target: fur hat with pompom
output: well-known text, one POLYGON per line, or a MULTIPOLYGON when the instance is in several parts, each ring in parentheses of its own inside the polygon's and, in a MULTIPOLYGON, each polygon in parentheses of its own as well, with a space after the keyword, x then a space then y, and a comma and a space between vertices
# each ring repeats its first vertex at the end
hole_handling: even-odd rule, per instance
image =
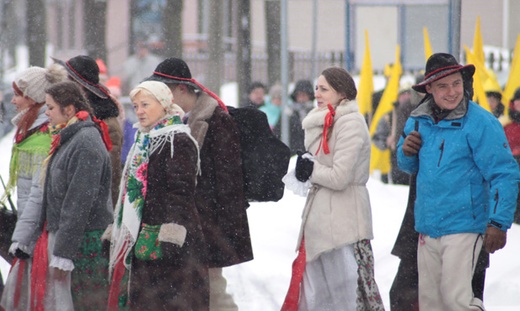
POLYGON ((67 80, 67 72, 61 65, 53 64, 47 68, 45 68, 34 66, 28 68, 17 75, 13 82, 13 88, 16 93, 22 96, 27 97, 33 100, 37 103, 41 103, 45 102, 45 90, 53 84, 67 80))

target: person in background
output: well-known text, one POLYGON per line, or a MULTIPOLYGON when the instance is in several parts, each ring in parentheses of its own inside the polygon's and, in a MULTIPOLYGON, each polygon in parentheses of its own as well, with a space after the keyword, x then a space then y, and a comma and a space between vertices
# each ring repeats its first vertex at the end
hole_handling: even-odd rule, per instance
POLYGON ((499 86, 497 86, 493 83, 492 79, 488 79, 483 85, 485 92, 486 98, 492 113, 502 122, 506 120, 504 120, 505 114, 504 116, 505 107, 502 101, 502 91, 499 86))
POLYGON ((195 203, 195 191, 199 162, 197 142, 190 134, 190 128, 181 122, 184 113, 180 107, 174 103, 174 98, 168 86, 161 82, 153 81, 144 81, 130 92, 130 97, 139 120, 139 129, 125 166, 121 195, 115 212, 116 216, 112 229, 112 244, 110 264, 113 276, 108 310, 116 310, 127 307, 133 310, 207 310, 209 306, 209 293, 206 245, 195 203), (127 272, 129 285, 123 284, 120 270, 127 272), (127 299, 119 298, 127 295, 127 299))
POLYGON ((110 140, 109 145, 109 149, 112 166, 111 196, 114 207, 118 197, 119 185, 121 177, 122 166, 121 161, 121 149, 123 137, 123 133, 121 127, 117 118, 119 114, 120 106, 117 99, 111 95, 109 91, 104 85, 99 82, 99 68, 95 60, 88 56, 80 55, 70 59, 65 62, 53 58, 54 61, 62 65, 67 71, 70 79, 75 82, 80 86, 93 110, 93 116, 102 121, 108 126, 108 131, 110 140))
MULTIPOLYGON (((510 100, 508 108, 509 110, 509 116, 510 122, 504 126, 504 131, 506 136, 513 155, 518 164, 520 165, 520 88, 516 89, 512 99, 510 100)), ((514 221, 516 224, 520 224, 520 195, 517 201, 517 205, 514 217, 514 221)))
POLYGON ((138 122, 138 118, 134 110, 131 102, 129 98, 125 97, 121 102, 122 102, 124 113, 124 118, 122 127, 123 133, 123 140, 121 156, 121 160, 123 164, 125 163, 129 152, 134 142, 135 135, 137 131, 137 129, 134 125, 138 122))
POLYGON ((281 112, 282 108, 282 89, 281 85, 276 84, 271 87, 269 91, 269 95, 264 105, 258 109, 262 111, 266 114, 269 125, 272 130, 274 130, 274 128, 280 121, 281 112))
POLYGON ((397 164, 397 155, 396 144, 402 133, 404 125, 412 110, 415 106, 411 103, 411 85, 406 84, 401 87, 398 96, 398 100, 393 105, 394 107, 392 111, 381 118, 378 124, 375 132, 372 138, 374 145, 381 150, 385 150, 390 149, 390 166, 391 166, 389 183, 395 184, 408 185, 410 176, 409 174, 400 170, 397 164))
POLYGON ((262 107, 265 103, 266 87, 262 82, 256 81, 249 86, 248 91, 248 97, 247 102, 243 105, 241 106, 246 107, 253 107, 258 108, 262 107))
POLYGON ((451 54, 435 53, 426 62, 425 79, 412 87, 415 91, 426 93, 424 100, 412 113, 405 126, 404 133, 398 144, 398 163, 400 168, 412 174, 417 174, 416 196, 414 209, 415 229, 420 234, 418 244, 419 310, 484 310, 482 300, 477 298, 472 288, 472 279, 482 247, 490 254, 505 246, 507 231, 511 225, 516 204, 520 174, 518 167, 513 158, 501 125, 495 117, 470 100, 466 88, 471 85, 475 67, 471 65, 461 66, 451 54))
MULTIPOLYGON (((288 115, 289 121, 289 146, 291 150, 291 154, 295 155, 298 151, 305 150, 304 141, 304 130, 302 129, 301 122, 305 117, 314 107, 314 88, 312 84, 309 80, 298 80, 290 96, 291 100, 290 104, 284 113, 288 115)), ((280 138, 281 136, 281 122, 279 122, 275 128, 275 135, 280 138)))
POLYGON ((61 66, 54 64, 46 68, 33 66, 17 74, 12 84, 14 95, 11 102, 16 108, 17 114, 11 121, 16 127, 6 190, 2 200, 16 189, 17 199, 16 203, 18 219, 11 241, 9 252, 15 259, 10 263, 12 267, 8 276, 0 305, 8 310, 25 310, 29 308, 30 288, 30 273, 32 265, 32 258, 35 244, 41 230, 37 225, 41 216, 42 192, 40 185, 40 168, 51 147, 51 136, 48 130, 48 119, 45 113, 45 89, 55 83, 66 80, 68 74, 61 66))
POLYGON ((160 57, 152 53, 147 42, 141 40, 137 42, 135 49, 135 53, 126 60, 123 65, 124 72, 123 77, 123 82, 122 93, 126 95, 135 87, 147 77, 162 60, 160 57))
POLYGON ((35 246, 33 266, 30 280, 35 287, 36 296, 32 302, 32 308, 49 310, 102 310, 106 308, 108 293, 108 252, 104 252, 102 246, 102 235, 113 220, 112 206, 110 197, 111 165, 108 149, 109 139, 107 129, 101 121, 93 119, 91 108, 82 91, 75 82, 66 81, 55 84, 46 89, 46 114, 49 119, 52 141, 49 155, 44 162, 42 170, 44 183, 41 225, 44 229, 35 246))
POLYGON ((354 81, 350 74, 342 68, 331 67, 324 70, 317 80, 315 95, 318 106, 309 112, 302 122, 305 133, 305 146, 308 153, 304 156, 299 155, 296 163, 295 174, 297 179, 302 182, 310 181, 312 185, 309 191, 303 213, 300 234, 298 241, 299 253, 293 265, 292 281, 281 310, 385 310, 374 277, 374 260, 370 241, 373 237, 371 210, 369 194, 366 185, 369 178, 369 168, 371 144, 367 125, 363 116, 359 113, 356 99, 357 91, 354 81), (308 158, 313 154, 313 160, 308 158))
POLYGON ((239 310, 232 298, 226 291, 227 282, 222 273, 222 268, 248 261, 253 259, 253 255, 246 209, 249 205, 245 198, 239 135, 238 129, 232 118, 227 112, 227 108, 217 96, 193 78, 186 62, 178 58, 168 58, 159 64, 153 73, 147 80, 164 82, 172 91, 176 102, 186 113, 184 121, 190 127, 193 137, 197 140, 200 151, 200 162, 201 174, 197 176, 197 184, 195 198, 208 250, 209 280, 210 290, 210 310, 239 310))

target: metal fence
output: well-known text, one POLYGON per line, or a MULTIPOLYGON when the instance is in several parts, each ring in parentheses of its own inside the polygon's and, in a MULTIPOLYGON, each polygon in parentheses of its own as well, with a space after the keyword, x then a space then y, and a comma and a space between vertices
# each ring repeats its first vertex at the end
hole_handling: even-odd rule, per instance
MULTIPOLYGON (((296 81, 302 79, 307 79, 312 80, 317 77, 312 77, 312 57, 311 53, 305 52, 289 52, 289 81, 296 81)), ((208 73, 208 64, 209 58, 207 53, 185 53, 183 57, 189 65, 193 76, 203 83, 208 73)), ((267 53, 252 53, 252 60, 251 81, 260 81, 266 84, 272 84, 276 81, 268 81, 267 64, 268 60, 267 53)), ((319 73, 324 69, 331 66, 344 66, 344 56, 342 52, 329 52, 316 55, 316 67, 319 73)), ((237 81, 236 57, 234 53, 226 53, 224 59, 224 68, 223 83, 233 81, 237 81)))
MULTIPOLYGON (((302 79, 313 80, 312 65, 312 54, 309 52, 289 52, 289 81, 296 81, 302 79)), ((508 51, 503 49, 490 49, 485 51, 486 59, 486 67, 492 69, 497 73, 508 71, 512 57, 512 51, 508 51)), ((193 76, 203 83, 208 72, 208 63, 209 59, 207 53, 188 52, 184 54, 184 58, 189 64, 193 76)), ((268 81, 267 64, 268 60, 267 53, 256 52, 252 54, 252 64, 251 81, 260 81, 268 85, 276 82, 274 81, 268 81)), ((316 69, 318 73, 324 69, 331 66, 345 67, 345 54, 341 51, 318 53, 316 56, 316 69)), ((236 57, 235 53, 227 52, 224 58, 224 67, 223 83, 237 81, 236 57)), ((405 73, 414 73, 413 70, 407 70, 405 61, 403 65, 405 73)), ((355 75, 359 74, 359 68, 354 68, 351 73, 355 75)), ((465 63, 465 54, 461 62, 465 63)), ((383 73, 375 70, 375 74, 383 73)))

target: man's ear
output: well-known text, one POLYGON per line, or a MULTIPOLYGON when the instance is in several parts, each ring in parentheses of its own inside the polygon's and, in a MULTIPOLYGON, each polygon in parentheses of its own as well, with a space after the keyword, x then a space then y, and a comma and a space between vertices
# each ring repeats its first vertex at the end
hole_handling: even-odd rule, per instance
POLYGON ((177 87, 182 93, 186 93, 187 91, 187 85, 185 84, 178 84, 177 87))
POLYGON ((425 87, 426 92, 429 94, 431 94, 431 85, 429 84, 428 83, 425 87))

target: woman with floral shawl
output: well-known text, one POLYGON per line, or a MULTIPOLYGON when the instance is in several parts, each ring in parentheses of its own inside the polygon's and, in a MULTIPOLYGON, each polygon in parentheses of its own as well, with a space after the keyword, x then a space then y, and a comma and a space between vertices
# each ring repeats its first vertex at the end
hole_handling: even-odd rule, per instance
POLYGON ((110 258, 111 285, 108 310, 130 309, 135 310, 209 310, 208 271, 206 261, 206 250, 194 196, 199 163, 198 146, 190 134, 190 128, 181 121, 184 114, 181 108, 173 103, 173 95, 165 83, 154 81, 145 81, 131 91, 130 96, 139 121, 134 144, 128 155, 123 174, 119 198, 116 206, 114 223, 112 227, 112 238, 110 258))

